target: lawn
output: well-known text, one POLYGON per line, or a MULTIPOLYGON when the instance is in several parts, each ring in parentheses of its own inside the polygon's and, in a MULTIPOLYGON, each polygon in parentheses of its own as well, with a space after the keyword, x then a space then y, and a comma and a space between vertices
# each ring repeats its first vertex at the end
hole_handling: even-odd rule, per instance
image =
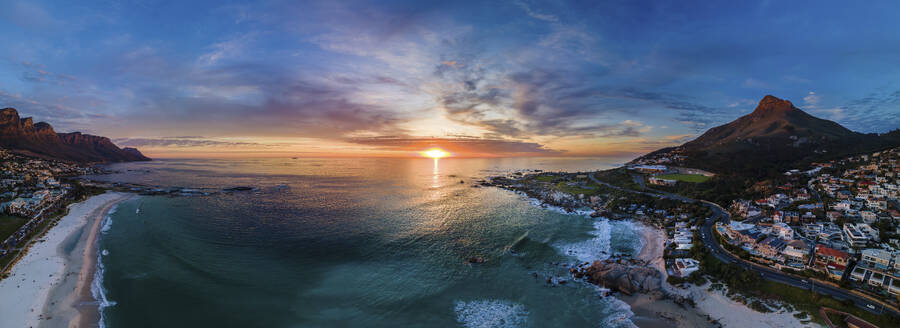
POLYGON ((4 240, 14 233, 18 229, 27 222, 27 219, 15 216, 0 215, 0 241, 4 240))
POLYGON ((586 196, 596 195, 600 192, 600 188, 595 184, 590 184, 585 186, 589 188, 582 188, 578 186, 570 186, 565 182, 560 182, 556 184, 556 189, 560 191, 574 195, 584 194, 586 196), (592 187, 594 189, 588 189, 592 187))
POLYGON ((660 175, 655 177, 662 179, 674 180, 692 183, 701 183, 706 181, 710 179, 711 177, 695 174, 667 174, 665 175, 660 175))

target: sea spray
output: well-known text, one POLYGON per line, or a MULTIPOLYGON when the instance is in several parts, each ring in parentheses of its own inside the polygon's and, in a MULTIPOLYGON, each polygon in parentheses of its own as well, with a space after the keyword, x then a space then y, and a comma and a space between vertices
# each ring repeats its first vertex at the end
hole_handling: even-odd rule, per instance
POLYGON ((609 219, 599 219, 593 222, 594 230, 589 232, 593 237, 583 241, 572 243, 560 244, 554 245, 558 250, 565 255, 576 258, 580 262, 592 262, 598 260, 603 260, 609 258, 610 254, 611 227, 609 219))
POLYGON ((524 305, 508 301, 498 300, 477 300, 465 302, 461 301, 456 302, 454 309, 456 313, 458 322, 463 326, 469 328, 485 328, 490 327, 507 328, 522 327, 526 326, 528 315, 529 314, 524 305))
POLYGON ((640 253, 646 242, 644 239, 643 232, 647 227, 640 223, 628 220, 617 220, 611 222, 610 244, 613 245, 610 251, 614 254, 623 254, 636 256, 640 253))
POLYGON ((116 212, 118 208, 118 204, 115 204, 109 211, 106 217, 105 217, 101 227, 101 233, 105 233, 110 229, 112 222, 111 215, 115 213, 117 213, 116 212))
MULTIPOLYGON (((103 256, 109 254, 108 250, 103 249, 97 256, 97 266, 91 286, 91 293, 93 297, 98 303, 98 312, 100 316, 99 327, 105 328, 105 317, 104 310, 108 307, 113 306, 117 303, 108 299, 105 288, 103 286, 103 278, 105 271, 103 261, 103 256)), ((105 234, 110 229, 112 220, 112 214, 114 214, 118 207, 117 203, 104 218, 102 223, 101 234, 105 234)), ((98 242, 98 248, 99 246, 99 239, 98 242)))
POLYGON ((600 302, 604 305, 600 307, 606 316, 605 319, 600 322, 599 327, 622 328, 637 328, 637 326, 633 323, 631 319, 634 315, 629 305, 623 301, 613 297, 604 297, 600 302))

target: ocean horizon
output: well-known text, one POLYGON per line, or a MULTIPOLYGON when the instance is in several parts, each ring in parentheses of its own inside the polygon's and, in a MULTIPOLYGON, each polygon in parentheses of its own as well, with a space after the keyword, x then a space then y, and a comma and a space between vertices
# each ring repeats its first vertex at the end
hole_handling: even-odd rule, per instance
POLYGON ((640 225, 629 221, 611 221, 539 206, 533 199, 504 189, 475 186, 481 178, 524 170, 583 171, 609 168, 616 164, 598 159, 520 158, 484 159, 278 159, 175 159, 109 165, 114 174, 94 176, 90 179, 137 183, 162 187, 213 188, 252 186, 256 191, 188 197, 142 196, 123 202, 106 218, 99 242, 100 255, 95 295, 101 303, 102 325, 110 327, 160 326, 175 327, 214 326, 247 326, 312 327, 364 326, 563 327, 579 326, 634 327, 628 305, 613 297, 603 297, 599 287, 571 279, 566 266, 606 258, 613 254, 633 255, 641 250, 640 225), (471 258, 483 259, 485 263, 470 263, 471 258))

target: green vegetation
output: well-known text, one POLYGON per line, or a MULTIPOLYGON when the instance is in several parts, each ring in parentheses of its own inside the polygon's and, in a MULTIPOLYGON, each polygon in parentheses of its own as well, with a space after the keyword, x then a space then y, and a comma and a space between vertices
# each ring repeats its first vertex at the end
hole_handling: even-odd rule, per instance
POLYGON ((804 289, 771 281, 760 279, 758 275, 735 264, 726 264, 720 261, 708 251, 699 241, 691 250, 692 257, 701 261, 701 272, 727 284, 730 290, 744 295, 786 303, 794 306, 797 310, 814 314, 809 317, 817 323, 824 325, 824 320, 817 314, 820 307, 827 307, 852 314, 881 327, 893 327, 900 326, 900 319, 887 315, 877 315, 855 306, 852 302, 842 301, 804 289))
POLYGON ((555 188, 560 191, 574 195, 584 194, 586 196, 591 196, 599 193, 600 189, 596 184, 587 184, 583 186, 577 185, 571 186, 566 182, 560 182, 556 184, 555 188))
POLYGON ((832 312, 828 311, 830 312, 826 312, 826 314, 831 322, 836 327, 840 327, 842 328, 847 327, 844 316, 837 313, 832 312))
POLYGON ((0 215, 0 241, 4 240, 14 233, 17 230, 28 221, 26 218, 16 216, 0 215))
POLYGON ((535 180, 542 182, 551 182, 558 177, 554 176, 548 175, 539 175, 535 177, 535 180))
MULTIPOLYGON (((644 188, 635 181, 635 177, 624 168, 618 168, 596 172, 595 174, 595 178, 601 181, 617 186, 634 190, 643 190, 644 188)), ((640 176, 635 173, 635 175, 640 176)))
POLYGON ((684 182, 695 183, 700 183, 708 181, 711 177, 706 176, 697 174, 667 174, 663 175, 655 176, 660 179, 675 180, 684 182))

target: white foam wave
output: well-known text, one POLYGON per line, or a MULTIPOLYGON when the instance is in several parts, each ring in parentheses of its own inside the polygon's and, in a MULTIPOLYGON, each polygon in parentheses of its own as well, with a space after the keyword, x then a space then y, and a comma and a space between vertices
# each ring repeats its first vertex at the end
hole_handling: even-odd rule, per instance
POLYGON ((102 257, 98 254, 97 269, 95 272, 93 281, 91 285, 91 292, 94 299, 98 301, 98 311, 100 315, 100 320, 99 325, 101 328, 105 328, 105 316, 104 312, 105 308, 116 305, 116 303, 108 299, 105 288, 103 286, 104 266, 102 262, 102 257))
POLYGON ((638 328, 631 320, 634 314, 628 304, 614 297, 605 297, 600 301, 603 305, 602 308, 605 315, 604 319, 600 323, 599 327, 622 328, 638 328))
MULTIPOLYGON (((105 308, 116 305, 116 303, 108 299, 105 288, 103 286, 103 276, 105 271, 102 257, 110 253, 106 250, 102 250, 97 256, 97 268, 94 274, 94 278, 91 285, 91 293, 94 299, 98 301, 98 311, 100 315, 99 327, 105 328, 105 316, 104 312, 105 308)), ((112 222, 111 215, 115 213, 118 208, 118 204, 115 204, 104 218, 101 228, 101 234, 105 234, 110 229, 112 222)))
POLYGON ((536 207, 538 207, 554 212, 562 214, 589 217, 593 212, 593 210, 587 209, 577 209, 570 212, 563 207, 555 206, 544 203, 540 200, 532 197, 528 197, 528 195, 521 191, 517 191, 516 193, 527 198, 530 204, 536 207))
POLYGON ((101 233, 106 233, 111 227, 112 222, 111 215, 115 213, 118 207, 118 204, 115 204, 110 210, 106 216, 103 220, 104 220, 101 227, 101 233))
POLYGON ((620 220, 618 221, 613 221, 612 231, 611 235, 617 237, 612 240, 615 245, 616 252, 629 253, 636 256, 640 253, 647 241, 644 239, 644 230, 649 228, 640 223, 628 220, 620 220))
POLYGON ((457 321, 463 326, 469 328, 479 328, 496 327, 500 328, 515 327, 522 327, 526 326, 528 315, 529 314, 524 305, 508 301, 498 300, 478 300, 466 302, 457 301, 454 310, 457 316, 457 321))
POLYGON ((566 255, 576 258, 580 262, 592 262, 598 260, 603 260, 609 258, 610 254, 611 245, 610 241, 611 237, 611 226, 609 220, 605 219, 599 219, 593 222, 594 230, 589 233, 594 237, 583 241, 567 244, 555 245, 556 248, 566 255))

